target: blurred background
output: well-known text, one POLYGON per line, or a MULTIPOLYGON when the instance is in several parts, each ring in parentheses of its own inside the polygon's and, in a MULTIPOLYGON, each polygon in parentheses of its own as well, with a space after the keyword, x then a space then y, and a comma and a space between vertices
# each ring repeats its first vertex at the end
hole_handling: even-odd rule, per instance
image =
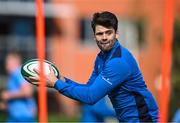
MULTIPOLYGON (((162 59, 164 35, 163 35, 165 0, 126 0, 122 1, 118 0, 44 0, 46 47, 45 55, 46 53, 46 58, 56 64, 59 69, 61 74, 74 80, 80 83, 86 83, 91 73, 96 55, 99 51, 93 38, 93 34, 90 23, 92 15, 94 12, 107 10, 113 12, 118 16, 119 24, 119 39, 122 45, 128 48, 135 55, 143 74, 146 84, 153 94, 159 105, 160 100, 160 96, 162 68, 162 59)), ((7 77, 7 73, 5 69, 5 57, 8 51, 13 50, 19 51, 23 57, 23 61, 37 57, 36 52, 37 52, 36 45, 35 0, 0 0, 0 81, 0 87, 3 88, 6 86, 7 77)), ((174 11, 173 42, 172 51, 173 55, 172 60, 171 74, 170 91, 171 89, 168 116, 168 121, 172 121, 175 112, 180 106, 180 46, 180 0, 174 0, 174 11)), ((48 97, 48 121, 76 121, 78 122, 81 115, 81 104, 63 96, 52 89, 48 89, 47 93, 48 97)), ((6 111, 2 110, 0 112, 0 121, 3 122, 6 116, 6 111)), ((37 88, 34 88, 34 96, 37 101, 37 88)))

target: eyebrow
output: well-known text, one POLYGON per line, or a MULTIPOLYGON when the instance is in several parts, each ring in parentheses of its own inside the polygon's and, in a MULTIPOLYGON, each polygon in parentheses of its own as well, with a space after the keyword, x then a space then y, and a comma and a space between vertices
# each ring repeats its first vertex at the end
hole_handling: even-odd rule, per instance
POLYGON ((113 32, 113 30, 109 29, 109 30, 104 31, 106 32, 100 32, 94 33, 97 35, 105 33, 113 32))

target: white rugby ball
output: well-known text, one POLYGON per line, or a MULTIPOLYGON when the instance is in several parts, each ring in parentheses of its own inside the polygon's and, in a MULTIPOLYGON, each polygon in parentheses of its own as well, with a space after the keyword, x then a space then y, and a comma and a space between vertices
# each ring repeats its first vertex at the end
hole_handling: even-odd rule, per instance
MULTIPOLYGON (((26 79, 26 77, 30 77, 30 76, 34 77, 37 76, 36 71, 35 73, 34 68, 39 70, 40 69, 39 64, 40 66, 40 61, 37 59, 32 59, 27 61, 22 65, 21 70, 21 72, 22 76, 26 79)), ((44 67, 43 65, 44 70, 44 74, 46 75, 50 73, 49 65, 51 65, 55 74, 58 79, 59 77, 59 72, 56 66, 54 66, 56 65, 47 60, 44 60, 43 63, 44 67)))

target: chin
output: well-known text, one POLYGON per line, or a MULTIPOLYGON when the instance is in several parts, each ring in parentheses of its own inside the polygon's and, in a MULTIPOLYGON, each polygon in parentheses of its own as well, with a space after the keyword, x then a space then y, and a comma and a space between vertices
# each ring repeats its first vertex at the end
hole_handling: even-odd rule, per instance
POLYGON ((99 47, 101 51, 106 52, 110 51, 112 48, 112 46, 102 47, 104 46, 98 45, 98 47, 99 47))
POLYGON ((100 49, 104 52, 107 52, 111 50, 111 48, 105 48, 107 49, 102 48, 100 49))

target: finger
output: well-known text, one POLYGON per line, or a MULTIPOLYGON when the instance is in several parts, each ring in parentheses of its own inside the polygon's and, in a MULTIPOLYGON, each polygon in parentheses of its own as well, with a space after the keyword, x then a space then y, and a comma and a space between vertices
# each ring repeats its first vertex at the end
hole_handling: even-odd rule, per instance
POLYGON ((27 77, 25 77, 25 80, 31 83, 31 79, 27 77))
POLYGON ((40 75, 40 71, 38 69, 34 68, 33 71, 38 75, 40 75))
POLYGON ((49 65, 49 67, 50 73, 54 72, 52 66, 53 65, 49 65))
POLYGON ((31 83, 34 82, 38 82, 40 80, 36 77, 25 77, 26 80, 31 83))
POLYGON ((29 79, 33 81, 39 81, 41 79, 38 77, 30 76, 29 79))
POLYGON ((30 82, 34 85, 39 86, 39 82, 30 82))
POLYGON ((36 80, 36 82, 33 77, 25 77, 26 80, 30 83, 34 85, 39 85, 39 81, 36 80))

